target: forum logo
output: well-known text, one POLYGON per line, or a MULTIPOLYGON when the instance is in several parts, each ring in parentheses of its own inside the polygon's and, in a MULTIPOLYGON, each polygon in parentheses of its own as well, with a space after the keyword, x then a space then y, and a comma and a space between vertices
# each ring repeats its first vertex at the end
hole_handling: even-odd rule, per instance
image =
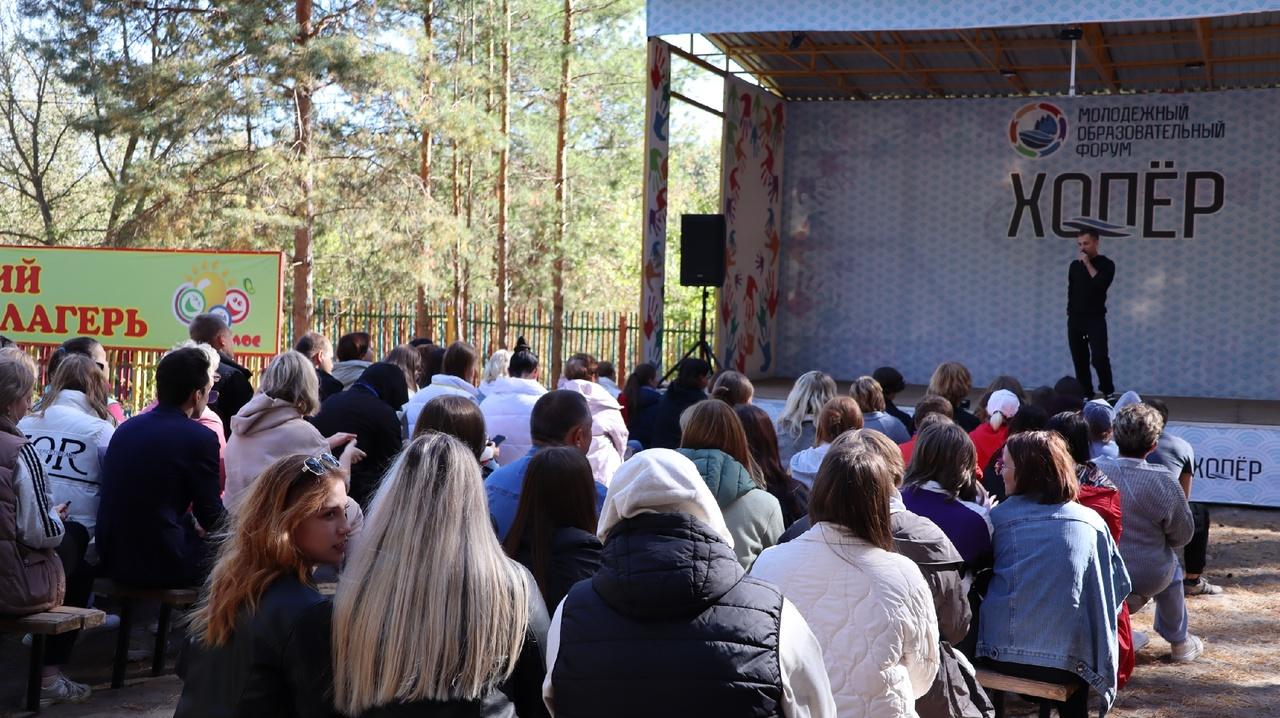
POLYGON ((1014 150, 1023 156, 1033 159, 1043 158, 1054 153, 1062 147, 1067 137, 1068 127, 1066 116, 1057 106, 1046 102, 1026 104, 1015 113, 1009 125, 1008 136, 1014 150))
POLYGON ((250 296, 253 292, 253 283, 247 278, 239 283, 234 282, 227 271, 221 268, 218 261, 202 263, 194 267, 183 283, 178 286, 172 298, 172 307, 175 320, 187 326, 197 315, 207 313, 218 315, 231 327, 243 322, 250 314, 250 296))

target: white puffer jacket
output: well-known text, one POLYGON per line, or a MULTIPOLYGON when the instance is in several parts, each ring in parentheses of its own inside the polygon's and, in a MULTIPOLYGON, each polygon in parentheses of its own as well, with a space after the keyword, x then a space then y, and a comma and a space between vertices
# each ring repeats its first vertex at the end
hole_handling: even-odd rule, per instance
POLYGON ((507 437, 501 447, 497 462, 501 465, 507 465, 524 457, 532 448, 530 420, 534 404, 547 390, 536 379, 504 377, 492 382, 480 407, 489 437, 501 435, 507 437))
POLYGON ((415 392, 402 408, 405 425, 405 438, 411 438, 419 416, 427 403, 438 397, 452 395, 467 398, 474 402, 479 403, 478 390, 470 383, 456 376, 441 374, 437 374, 432 377, 431 383, 415 392))
POLYGON ((49 479, 53 505, 71 501, 67 517, 85 526, 92 538, 95 532, 101 477, 101 460, 114 433, 112 423, 93 414, 84 393, 76 390, 61 390, 53 403, 40 412, 24 417, 18 424, 19 429, 30 437, 31 445, 44 462, 45 474, 49 479))
POLYGON ((621 414, 621 406, 605 388, 594 382, 583 380, 567 380, 562 377, 558 385, 558 389, 572 391, 582 394, 587 400, 593 418, 592 441, 587 457, 592 467, 594 480, 607 487, 615 471, 621 466, 630 433, 621 414))
POLYGON ((776 584, 797 607, 820 641, 840 718, 888 718, 917 716, 914 701, 929 691, 939 666, 939 635, 932 595, 918 567, 909 559, 873 546, 830 523, 819 523, 793 541, 766 549, 753 564, 751 575, 776 584))

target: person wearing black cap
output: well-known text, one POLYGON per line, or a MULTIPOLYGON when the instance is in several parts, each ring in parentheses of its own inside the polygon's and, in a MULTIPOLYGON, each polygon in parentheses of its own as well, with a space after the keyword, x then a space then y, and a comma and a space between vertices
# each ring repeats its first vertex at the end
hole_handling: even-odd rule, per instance
POLYGON ((896 395, 905 389, 905 381, 899 370, 887 366, 878 368, 873 372, 872 376, 881 386, 885 402, 885 412, 901 421, 911 435, 915 435, 915 427, 913 418, 895 405, 893 400, 896 395))

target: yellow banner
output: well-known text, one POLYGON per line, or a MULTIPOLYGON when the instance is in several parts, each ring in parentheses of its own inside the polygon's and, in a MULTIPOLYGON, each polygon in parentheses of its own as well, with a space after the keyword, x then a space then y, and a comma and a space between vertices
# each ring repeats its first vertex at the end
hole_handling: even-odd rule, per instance
POLYGON ((166 349, 188 338, 188 323, 199 313, 219 314, 231 326, 236 353, 273 355, 279 352, 282 297, 283 254, 276 252, 215 252, 176 250, 129 250, 0 246, 0 334, 19 343, 54 344, 76 336, 92 336, 109 348, 166 349))

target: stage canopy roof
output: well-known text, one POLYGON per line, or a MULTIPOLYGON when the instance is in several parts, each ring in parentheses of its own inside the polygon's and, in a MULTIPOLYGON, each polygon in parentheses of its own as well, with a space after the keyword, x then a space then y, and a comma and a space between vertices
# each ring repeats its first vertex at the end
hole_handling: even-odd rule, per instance
POLYGON ((1065 94, 1069 80, 1072 43, 1059 35, 1065 28, 1079 28, 1076 84, 1081 94, 1280 87, 1280 2, 1206 1, 1201 2, 1117 0, 1077 3, 956 2, 946 3, 835 0, 779 3, 736 0, 648 0, 649 35, 701 33, 723 53, 779 95, 793 100, 909 98, 1065 94))

